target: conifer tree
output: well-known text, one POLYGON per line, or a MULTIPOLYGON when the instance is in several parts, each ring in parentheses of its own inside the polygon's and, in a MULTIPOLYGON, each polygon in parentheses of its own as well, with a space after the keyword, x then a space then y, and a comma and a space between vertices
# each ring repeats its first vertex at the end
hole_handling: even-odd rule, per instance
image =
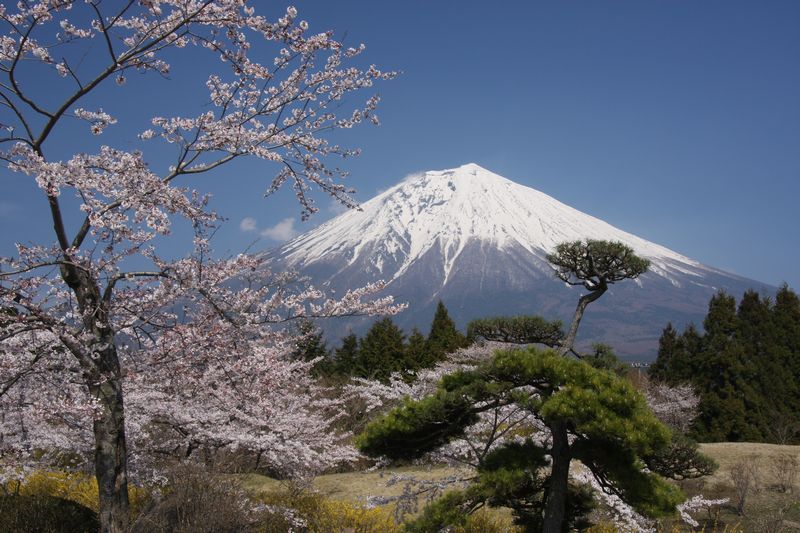
POLYGON ((391 318, 387 317, 381 320, 376 321, 368 332, 359 342, 358 354, 354 368, 354 375, 383 381, 387 381, 392 373, 409 369, 404 342, 404 334, 394 323, 391 318))
POLYGON ((792 442, 800 431, 800 416, 794 406, 800 404, 800 345, 796 336, 800 329, 800 298, 786 285, 779 290, 774 303, 753 291, 746 291, 737 307, 735 298, 721 292, 711 297, 702 335, 691 325, 679 336, 668 326, 660 341, 659 357, 651 369, 651 377, 671 384, 690 383, 700 394, 699 415, 695 421, 693 433, 698 439, 706 441, 757 441, 792 442))
POLYGON ((580 297, 568 332, 559 351, 564 355, 572 351, 580 322, 588 304, 600 298, 608 289, 610 284, 627 279, 635 279, 649 268, 649 260, 638 257, 630 247, 619 242, 596 240, 586 240, 558 244, 553 253, 547 255, 547 260, 554 266, 557 277, 569 285, 584 287, 588 292, 580 297))
POLYGON ((670 444, 670 432, 650 412, 643 397, 625 380, 607 371, 593 368, 588 364, 563 357, 551 350, 530 349, 497 352, 493 359, 472 370, 461 371, 444 377, 433 395, 418 401, 407 400, 404 405, 368 425, 357 444, 364 453, 402 459, 414 458, 437 448, 465 431, 482 411, 513 404, 529 410, 551 430, 553 439, 543 442, 505 443, 487 456, 472 485, 435 503, 410 527, 411 531, 436 531, 463 519, 465 513, 484 504, 512 507, 517 522, 529 531, 560 533, 566 525, 580 523, 587 508, 585 500, 568 483, 569 466, 573 459, 579 459, 607 487, 638 511, 649 516, 660 516, 671 513, 683 497, 679 490, 666 482, 655 472, 643 470, 642 466, 670 444), (549 474, 545 474, 546 454, 552 458, 549 474))
POLYGON ((432 367, 436 362, 435 358, 429 352, 425 336, 415 327, 408 339, 406 350, 406 360, 408 361, 409 367, 415 369, 432 367))
POLYGON ((445 354, 450 353, 462 347, 466 346, 466 338, 456 329, 455 324, 449 315, 444 303, 440 300, 437 307, 432 323, 430 332, 427 338, 427 349, 429 356, 435 361, 442 359, 445 354))
POLYGON ((334 351, 333 373, 340 375, 352 375, 358 358, 358 336, 351 332, 342 339, 342 345, 334 351))
POLYGON ((655 362, 649 367, 649 377, 657 381, 669 381, 666 376, 674 376, 681 362, 682 356, 681 351, 682 347, 678 333, 674 328, 670 321, 662 332, 659 342, 658 354, 655 362))
POLYGON ((709 301, 709 310, 704 322, 705 335, 702 340, 695 380, 701 379, 703 401, 695 424, 704 430, 700 438, 717 441, 726 440, 740 441, 745 440, 761 440, 763 437, 757 427, 747 421, 749 410, 760 411, 759 396, 754 389, 754 382, 749 378, 748 363, 748 356, 739 340, 740 323, 736 313, 736 302, 734 297, 720 291, 709 301))
POLYGON ((561 321, 549 321, 539 316, 531 315, 524 316, 505 316, 476 319, 469 322, 467 329, 467 337, 473 340, 480 338, 489 341, 517 344, 542 344, 548 347, 555 348, 561 346, 564 338, 561 321))
POLYGON ((323 338, 323 332, 310 320, 303 320, 297 325, 298 338, 295 350, 292 353, 292 357, 305 361, 310 361, 314 359, 321 358, 324 360, 329 357, 330 353, 323 338))
POLYGON ((772 313, 774 332, 774 342, 780 351, 780 359, 788 372, 795 377, 795 384, 800 388, 800 297, 785 284, 777 291, 774 308, 772 313))

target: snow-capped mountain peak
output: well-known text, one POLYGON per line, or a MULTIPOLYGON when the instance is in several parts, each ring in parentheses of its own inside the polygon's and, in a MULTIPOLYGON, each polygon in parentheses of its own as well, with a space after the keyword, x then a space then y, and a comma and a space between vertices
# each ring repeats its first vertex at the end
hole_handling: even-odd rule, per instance
POLYGON ((702 267, 699 263, 661 246, 649 242, 572 208, 537 190, 513 182, 472 162, 458 168, 414 174, 363 204, 360 211, 347 212, 288 243, 283 250, 290 263, 307 264, 329 259, 347 250, 347 263, 364 262, 388 281, 401 277, 416 261, 432 250, 440 251, 443 262, 443 285, 447 282, 459 257, 469 243, 481 242, 501 250, 518 247, 542 259, 557 243, 588 238, 620 241, 632 247, 638 254, 652 260, 654 273, 667 277, 673 272, 696 274, 702 267))
MULTIPOLYGON (((457 168, 414 174, 363 204, 360 211, 349 211, 292 240, 271 254, 278 267, 298 270, 315 284, 337 293, 379 280, 388 282, 384 292, 409 305, 409 309, 395 319, 403 328, 428 327, 438 300, 443 300, 460 328, 471 319, 494 315, 535 314, 568 321, 582 288, 566 285, 555 277, 546 256, 558 243, 583 239, 622 241, 651 262, 650 271, 632 282, 619 283, 593 307, 582 323, 580 335, 584 349, 590 341, 611 344, 621 356, 640 360, 654 357, 660 332, 669 320, 677 327, 702 320, 710 296, 720 289, 739 295, 747 288, 770 290, 767 286, 705 266, 680 254, 619 229, 599 219, 572 208, 539 191, 518 184, 472 163, 457 168)), ((357 324, 325 326, 335 335, 350 327, 363 332, 367 322, 357 324)))

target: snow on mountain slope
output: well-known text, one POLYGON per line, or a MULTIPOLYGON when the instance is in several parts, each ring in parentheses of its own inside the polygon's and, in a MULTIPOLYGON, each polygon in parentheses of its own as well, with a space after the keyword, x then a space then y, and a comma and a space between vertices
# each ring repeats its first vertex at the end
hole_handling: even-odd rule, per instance
MULTIPOLYGON (((690 322, 701 323, 711 296, 721 289, 737 296, 749 288, 772 293, 775 288, 714 269, 572 208, 543 193, 515 183, 472 163, 457 168, 414 175, 363 204, 360 211, 349 211, 304 234, 268 254, 278 267, 297 270, 317 285, 336 293, 382 279, 388 283, 384 291, 410 307, 394 320, 409 332, 412 325, 426 331, 439 298, 444 301, 457 325, 463 328, 469 320, 490 315, 536 314, 569 321, 582 288, 568 286, 556 279, 545 255, 559 243, 587 238, 620 241, 651 261, 650 271, 636 280, 618 283, 587 311, 579 333, 579 346, 585 348, 594 341, 610 344, 625 358, 643 360, 654 358, 659 335, 668 321, 681 328, 690 322)), ((369 326, 369 320, 324 325, 331 341, 349 329, 361 333, 369 326)))
POLYGON ((651 271, 674 281, 676 273, 700 276, 707 268, 695 261, 663 247, 616 228, 603 221, 572 208, 541 192, 518 184, 474 164, 467 164, 459 168, 414 175, 363 204, 361 211, 350 211, 297 238, 284 247, 284 254, 289 263, 306 265, 347 252, 349 264, 354 264, 367 252, 371 254, 370 263, 388 282, 401 276, 428 251, 437 248, 442 251, 444 282, 449 278, 456 261, 470 240, 486 241, 501 252, 514 245, 543 258, 557 243, 588 238, 621 241, 652 261, 651 271), (390 271, 386 267, 389 263, 397 266, 390 271))

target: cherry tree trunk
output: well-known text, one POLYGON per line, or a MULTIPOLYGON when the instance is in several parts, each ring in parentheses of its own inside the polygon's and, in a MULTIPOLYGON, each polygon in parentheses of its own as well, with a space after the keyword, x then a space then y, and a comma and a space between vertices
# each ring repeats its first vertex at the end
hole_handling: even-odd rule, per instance
POLYGON ((101 296, 97 282, 86 269, 66 264, 61 267, 62 278, 75 294, 82 315, 84 330, 91 335, 87 345, 70 347, 81 366, 90 395, 97 403, 93 424, 93 432, 95 444, 95 473, 99 491, 99 516, 101 533, 122 533, 127 531, 129 523, 129 510, 127 468, 127 453, 121 365, 115 342, 115 334, 109 318, 106 303, 101 296))
POLYGON ((127 531, 129 523, 129 511, 127 465, 127 452, 122 384, 119 371, 119 363, 115 348, 112 343, 103 353, 103 364, 117 367, 109 373, 113 377, 100 384, 92 392, 100 401, 99 411, 93 425, 95 444, 95 473, 99 490, 99 516, 102 533, 121 533, 127 531))
POLYGON ((568 489, 569 467, 571 461, 566 423, 562 421, 557 421, 549 425, 553 438, 551 454, 552 460, 551 471, 548 490, 547 488, 542 533, 561 533, 563 529, 568 489))

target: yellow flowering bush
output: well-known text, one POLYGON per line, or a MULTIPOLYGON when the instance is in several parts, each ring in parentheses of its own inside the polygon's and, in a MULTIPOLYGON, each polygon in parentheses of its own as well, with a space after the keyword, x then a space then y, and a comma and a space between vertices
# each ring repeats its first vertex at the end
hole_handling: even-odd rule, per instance
MULTIPOLYGON (((95 511, 99 511, 99 493, 96 479, 92 476, 80 473, 71 473, 59 471, 43 471, 39 470, 28 476, 21 482, 12 481, 7 483, 7 492, 15 492, 21 495, 36 496, 51 496, 68 499, 95 511)), ((135 518, 150 499, 149 491, 129 484, 129 496, 132 514, 135 518)))

